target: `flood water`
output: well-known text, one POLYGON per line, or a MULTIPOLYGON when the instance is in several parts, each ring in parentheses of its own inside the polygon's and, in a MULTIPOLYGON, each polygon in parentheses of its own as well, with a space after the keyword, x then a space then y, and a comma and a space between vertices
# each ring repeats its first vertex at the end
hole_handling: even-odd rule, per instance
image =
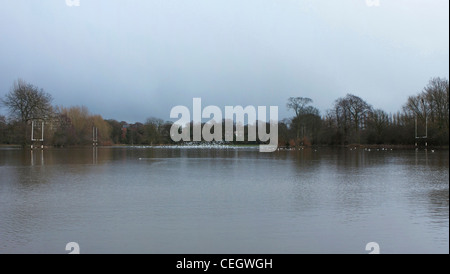
POLYGON ((449 151, 420 151, 326 149, 262 153, 252 148, 207 149, 159 148, 101 148, 31 150, 0 148, 0 253, 68 253, 65 249, 67 242, 78 242, 81 253, 161 253, 165 254, 244 253, 369 253, 365 249, 367 242, 379 243, 381 253, 449 253, 449 151))

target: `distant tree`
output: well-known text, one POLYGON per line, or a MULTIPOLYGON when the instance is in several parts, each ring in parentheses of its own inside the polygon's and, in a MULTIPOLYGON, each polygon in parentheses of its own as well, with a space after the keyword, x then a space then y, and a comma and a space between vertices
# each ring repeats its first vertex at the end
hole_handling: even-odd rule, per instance
POLYGON ((346 97, 337 99, 335 102, 335 112, 338 128, 343 130, 345 142, 354 141, 360 143, 360 129, 365 126, 365 121, 369 112, 370 112, 372 108, 369 104, 359 97, 351 94, 347 94, 346 97), (354 134, 354 138, 350 138, 350 134, 354 134))
POLYGON ((295 117, 299 117, 301 115, 306 113, 306 111, 307 105, 313 102, 313 100, 309 98, 303 97, 290 97, 288 100, 287 107, 289 110, 293 110, 295 113, 295 117))
POLYGON ((1 101, 9 110, 11 116, 18 119, 22 122, 25 123, 34 118, 45 119, 51 116, 52 110, 51 101, 52 103, 52 96, 48 93, 44 92, 44 90, 26 82, 19 78, 13 85, 9 93, 7 93, 1 101))
POLYGON ((28 136, 26 134, 26 129, 23 123, 15 119, 13 119, 8 121, 6 128, 6 132, 3 133, 4 139, 5 137, 4 143, 9 144, 19 144, 23 141, 22 145, 25 144, 26 140, 24 140, 24 136, 28 136))
MULTIPOLYGON (((174 143, 170 135, 170 130, 172 126, 173 122, 169 121, 167 121, 163 123, 160 128, 161 139, 161 143, 164 144, 169 144, 174 143)), ((224 140, 224 138, 221 139, 224 140)))
POLYGON ((53 145, 58 146, 72 145, 77 144, 78 140, 75 129, 72 124, 71 120, 70 119, 66 114, 62 113, 58 113, 56 116, 57 126, 55 131, 53 135, 53 139, 52 141, 53 145))
POLYGON ((161 119, 153 117, 151 117, 146 120, 146 124, 151 124, 155 125, 155 126, 159 131, 159 128, 163 125, 164 121, 161 119))
MULTIPOLYGON (((90 134, 90 136, 92 136, 92 127, 95 127, 96 129, 98 142, 101 144, 111 144, 110 134, 111 134, 112 129, 110 125, 103 119, 101 115, 91 115, 89 120, 92 124, 90 127, 88 131, 90 134)), ((92 140, 91 138, 89 139, 92 140)))
POLYGON ((380 109, 376 109, 376 110, 371 111, 368 116, 367 128, 369 136, 368 140, 368 143, 375 143, 380 144, 385 142, 385 134, 388 129, 390 125, 389 116, 386 112, 380 109))
POLYGON ((93 128, 96 127, 98 135, 98 141, 101 143, 111 143, 110 135, 111 137, 111 126, 99 115, 91 115, 87 107, 83 106, 75 106, 67 108, 61 107, 57 109, 61 117, 60 122, 61 122, 60 127, 65 130, 65 132, 71 136, 68 140, 73 140, 74 144, 81 145, 92 144, 93 136, 93 128))
POLYGON ((164 122, 163 120, 156 118, 152 117, 147 119, 146 123, 144 125, 144 138, 146 143, 151 145, 154 144, 159 144, 162 142, 161 137, 162 126, 164 122))
POLYGON ((278 123, 278 136, 279 142, 278 146, 281 147, 285 147, 290 145, 289 142, 290 138, 289 133, 289 129, 288 127, 290 123, 290 120, 286 119, 284 119, 278 123))
POLYGON ((5 117, 0 115, 0 143, 6 143, 7 137, 7 122, 5 117))
POLYGON ((321 123, 320 122, 319 109, 309 105, 314 101, 312 99, 303 97, 290 97, 287 104, 287 108, 294 111, 295 115, 292 119, 291 126, 295 132, 297 141, 304 143, 305 139, 309 139, 308 142, 312 139, 316 139, 319 127, 321 123))
POLYGON ((448 144, 449 130, 449 83, 447 79, 436 77, 438 78, 432 78, 422 92, 415 96, 410 96, 403 108, 405 116, 411 121, 417 119, 418 126, 422 127, 428 126, 430 138, 434 139, 434 141, 443 144, 448 144))
POLYGON ((342 139, 342 134, 340 130, 338 128, 338 122, 336 118, 337 116, 334 110, 329 109, 326 113, 322 120, 322 127, 319 138, 320 143, 324 144, 333 145, 341 144, 343 142, 342 139))
POLYGON ((425 120, 427 116, 427 106, 425 102, 424 94, 420 94, 416 96, 412 96, 408 97, 407 101, 403 108, 404 111, 406 115, 412 117, 416 117, 421 120, 425 120))
POLYGON ((111 129, 110 139, 111 139, 113 143, 118 144, 120 143, 122 132, 122 124, 117 121, 113 119, 108 119, 110 120, 105 120, 109 125, 111 129))
POLYGON ((127 131, 127 143, 133 145, 145 144, 149 144, 146 139, 145 136, 145 128, 144 124, 137 122, 137 123, 130 125, 127 131))
POLYGON ((39 119, 48 120, 52 115, 52 108, 51 104, 52 100, 52 96, 48 93, 44 92, 44 90, 26 82, 21 79, 14 82, 12 87, 9 92, 0 101, 0 103, 8 108, 11 118, 17 120, 14 123, 11 136, 15 139, 11 142, 18 143, 22 141, 22 145, 26 145, 30 137, 30 131, 28 130, 27 123, 33 119, 39 119))
POLYGON ((84 106, 74 106, 67 108, 61 107, 59 112, 68 118, 74 131, 75 135, 75 144, 89 144, 92 140, 92 127, 93 123, 90 120, 90 114, 88 109, 84 106))
POLYGON ((119 139, 119 143, 124 144, 129 144, 132 143, 128 141, 128 132, 130 128, 130 126, 126 121, 122 121, 120 122, 121 130, 121 134, 119 139))

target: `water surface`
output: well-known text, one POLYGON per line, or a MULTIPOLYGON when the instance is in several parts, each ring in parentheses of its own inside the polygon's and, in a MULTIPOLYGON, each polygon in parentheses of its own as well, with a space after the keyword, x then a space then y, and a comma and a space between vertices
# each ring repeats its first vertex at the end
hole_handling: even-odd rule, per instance
POLYGON ((68 242, 78 242, 82 253, 364 253, 367 242, 378 242, 382 253, 449 253, 449 151, 413 151, 326 149, 261 153, 252 148, 209 149, 131 148, 86 148, 81 149, 55 149, 34 151, 17 149, 0 149, 0 253, 67 253, 64 248, 68 242))

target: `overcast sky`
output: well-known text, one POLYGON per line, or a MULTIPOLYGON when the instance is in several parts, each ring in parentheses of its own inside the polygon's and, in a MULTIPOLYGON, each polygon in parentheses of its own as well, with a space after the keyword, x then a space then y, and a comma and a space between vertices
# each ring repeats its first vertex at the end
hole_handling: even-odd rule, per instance
MULTIPOLYGON (((334 100, 350 92, 361 97, 376 108, 381 108, 389 112, 400 110, 408 96, 418 94, 432 76, 449 77, 449 0, 379 0, 379 5, 371 5, 377 0, 237 0, 80 0, 80 5, 69 7, 64 0, 0 0, 0 97, 4 96, 17 78, 22 78, 52 94, 56 105, 86 105, 93 114, 100 114, 106 119, 111 118, 131 122, 142 121, 151 116, 169 120, 171 107, 184 104, 192 109, 192 97, 201 97, 204 105, 217 105, 223 109, 227 105, 279 106, 279 119, 291 116, 285 106, 287 99, 292 96, 310 97, 322 114, 333 105, 334 100)), ((7 114, 3 107, 0 113, 7 114)))

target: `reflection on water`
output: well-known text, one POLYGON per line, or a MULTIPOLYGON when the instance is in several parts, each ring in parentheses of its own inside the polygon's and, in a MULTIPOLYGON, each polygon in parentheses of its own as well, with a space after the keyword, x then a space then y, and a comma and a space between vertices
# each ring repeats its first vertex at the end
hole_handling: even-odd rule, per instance
POLYGON ((35 150, 0 149, 0 253, 64 253, 67 242, 78 242, 83 253, 365 253, 365 244, 374 241, 379 243, 383 253, 449 253, 449 178, 448 151, 376 151, 333 149, 307 149, 299 151, 279 151, 275 153, 260 153, 254 148, 207 149, 134 148, 130 147, 112 148, 94 148, 35 150))

